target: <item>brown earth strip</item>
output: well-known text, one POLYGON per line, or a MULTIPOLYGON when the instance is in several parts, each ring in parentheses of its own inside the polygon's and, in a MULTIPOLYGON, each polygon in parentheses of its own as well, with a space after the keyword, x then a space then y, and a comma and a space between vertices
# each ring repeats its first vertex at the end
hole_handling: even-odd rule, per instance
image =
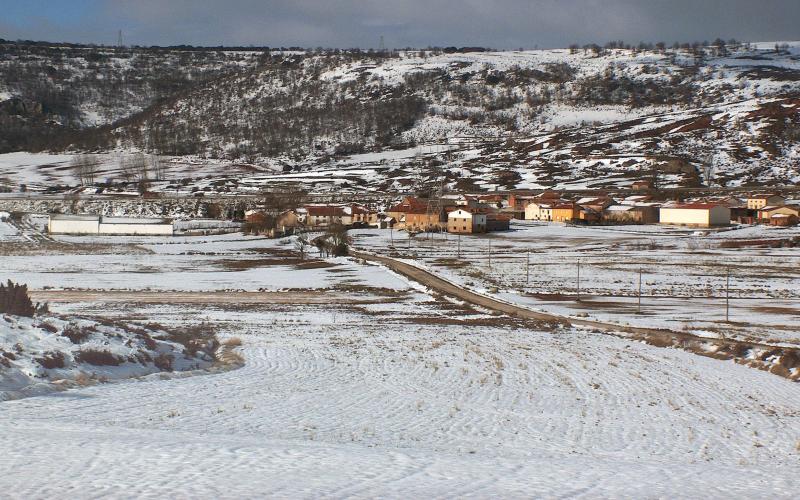
POLYGON ((83 302, 118 302, 148 304, 307 304, 329 304, 333 303, 368 304, 385 302, 385 298, 355 293, 349 293, 327 290, 260 292, 220 292, 208 291, 186 292, 160 291, 113 291, 91 290, 33 290, 28 293, 34 302, 74 303, 83 302))

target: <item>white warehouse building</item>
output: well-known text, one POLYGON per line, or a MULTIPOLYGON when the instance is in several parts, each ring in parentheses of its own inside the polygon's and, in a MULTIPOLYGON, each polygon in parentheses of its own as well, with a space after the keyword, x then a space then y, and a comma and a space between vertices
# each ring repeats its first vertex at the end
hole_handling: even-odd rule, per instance
POLYGON ((173 236, 173 223, 167 219, 145 218, 107 217, 95 215, 67 215, 55 214, 49 216, 48 232, 52 234, 106 235, 140 235, 173 236))
POLYGON ((691 204, 665 205, 660 208, 659 220, 661 224, 676 225, 695 227, 701 227, 724 226, 729 225, 731 221, 731 215, 730 208, 724 205, 719 204, 699 203, 689 203, 691 204))

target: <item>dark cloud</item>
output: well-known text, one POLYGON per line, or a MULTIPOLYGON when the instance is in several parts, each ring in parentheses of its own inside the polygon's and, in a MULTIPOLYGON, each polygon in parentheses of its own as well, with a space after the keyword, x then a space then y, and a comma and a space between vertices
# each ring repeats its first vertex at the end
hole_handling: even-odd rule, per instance
POLYGON ((0 36, 7 38, 24 38, 114 43, 118 28, 123 30, 126 42, 135 44, 286 45, 338 47, 376 47, 382 35, 388 47, 443 45, 479 45, 501 48, 562 47, 570 44, 622 40, 632 43, 640 41, 703 41, 719 37, 753 41, 800 39, 800 0, 399 0, 104 0, 76 0, 83 12, 66 20, 48 16, 46 4, 39 13, 0 20, 0 36))

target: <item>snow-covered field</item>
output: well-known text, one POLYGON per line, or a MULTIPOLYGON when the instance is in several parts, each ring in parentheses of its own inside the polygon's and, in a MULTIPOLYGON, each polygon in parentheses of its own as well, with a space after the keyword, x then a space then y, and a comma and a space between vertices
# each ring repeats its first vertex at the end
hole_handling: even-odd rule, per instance
POLYGON ((50 303, 55 313, 174 325, 211 324, 221 339, 240 338, 244 367, 218 374, 164 379, 148 377, 0 403, 0 471, 0 491, 14 498, 53 496, 220 497, 507 497, 793 497, 800 483, 800 385, 765 372, 672 349, 663 349, 582 329, 557 327, 494 315, 431 294, 383 268, 346 259, 333 260, 334 267, 299 270, 280 241, 224 236, 164 239, 122 238, 111 253, 93 253, 112 243, 103 238, 67 238, 35 244, 57 251, 50 266, 35 253, 14 256, 10 261, 13 277, 34 280, 34 287, 58 286, 75 268, 84 288, 219 290, 230 286, 235 289, 311 289, 331 295, 330 304, 288 303, 208 303, 147 303, 92 300, 50 303), (276 262, 226 271, 209 258, 247 262, 257 254, 276 262))
POLYGON ((800 317, 797 313, 800 302, 800 275, 797 271, 800 258, 796 248, 723 248, 732 242, 758 240, 785 240, 800 236, 800 228, 780 229, 758 226, 719 232, 697 231, 656 226, 568 227, 558 224, 515 222, 511 231, 482 236, 462 236, 460 246, 458 237, 441 235, 428 239, 422 235, 412 240, 410 252, 405 232, 363 231, 354 233, 356 246, 382 253, 394 253, 468 288, 528 307, 565 316, 586 317, 619 324, 689 331, 706 336, 735 336, 746 339, 800 343, 800 317), (725 324, 727 271, 730 270, 729 313, 730 324, 725 324), (640 269, 642 273, 642 304, 639 308, 638 291, 640 269), (577 303, 579 261, 581 301, 577 303))

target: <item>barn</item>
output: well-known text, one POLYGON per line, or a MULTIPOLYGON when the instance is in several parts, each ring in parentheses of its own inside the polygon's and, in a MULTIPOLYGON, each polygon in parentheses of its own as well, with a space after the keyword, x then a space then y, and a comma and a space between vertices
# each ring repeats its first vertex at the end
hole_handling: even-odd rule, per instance
POLYGON ((694 227, 703 227, 722 226, 729 225, 731 221, 731 212, 729 207, 720 204, 698 203, 689 203, 687 204, 667 205, 660 207, 660 224, 676 225, 694 227))

